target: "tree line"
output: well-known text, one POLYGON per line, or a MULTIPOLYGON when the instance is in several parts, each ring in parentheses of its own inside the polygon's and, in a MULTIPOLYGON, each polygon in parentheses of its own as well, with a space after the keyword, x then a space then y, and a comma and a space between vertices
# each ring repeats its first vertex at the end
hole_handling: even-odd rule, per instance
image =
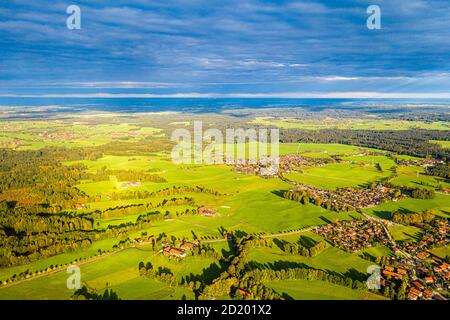
POLYGON ((449 131, 445 130, 383 130, 379 131, 375 130, 353 130, 331 129, 313 130, 291 129, 282 129, 280 132, 280 142, 286 142, 293 143, 297 142, 310 143, 336 143, 360 146, 370 148, 374 148, 417 157, 425 158, 429 156, 436 159, 447 160, 450 158, 450 150, 442 147, 437 144, 428 142, 431 140, 440 140, 449 141, 449 131))

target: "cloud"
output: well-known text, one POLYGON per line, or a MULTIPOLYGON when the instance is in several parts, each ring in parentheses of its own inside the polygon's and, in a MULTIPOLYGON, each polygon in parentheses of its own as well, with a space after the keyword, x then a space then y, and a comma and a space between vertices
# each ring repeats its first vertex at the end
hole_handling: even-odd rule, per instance
POLYGON ((199 92, 210 91, 227 94, 231 92, 294 92, 303 91, 352 92, 404 91, 419 92, 450 92, 450 80, 445 76, 439 79, 437 75, 450 71, 450 30, 447 25, 450 18, 450 3, 446 0, 378 0, 382 10, 382 30, 370 31, 365 26, 367 2, 359 0, 349 0, 338 2, 321 0, 297 1, 230 0, 226 2, 196 0, 152 1, 136 0, 96 1, 78 0, 82 15, 82 30, 70 31, 65 27, 67 1, 55 0, 50 4, 42 0, 16 0, 5 2, 0 10, 0 69, 1 93, 72 93, 76 86, 88 90, 110 88, 127 92, 141 88, 152 90, 151 94, 163 94, 186 90, 199 92))

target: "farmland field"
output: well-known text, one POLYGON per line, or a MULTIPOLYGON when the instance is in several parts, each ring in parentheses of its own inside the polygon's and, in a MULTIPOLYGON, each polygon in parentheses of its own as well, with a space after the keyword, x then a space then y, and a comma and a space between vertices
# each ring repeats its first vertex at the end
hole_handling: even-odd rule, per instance
MULTIPOLYGON (((47 173, 17 187, 13 182, 0 193, 6 211, 39 208, 46 213, 29 211, 30 216, 43 220, 31 226, 21 219, 17 224, 4 220, 8 227, 0 229, 0 236, 10 234, 11 230, 31 230, 35 228, 51 228, 54 237, 52 245, 45 245, 42 238, 29 248, 41 247, 30 256, 11 251, 1 256, 5 265, 0 268, 0 299, 75 299, 80 293, 67 287, 67 267, 74 264, 80 266, 81 284, 87 292, 101 294, 109 289, 123 299, 236 299, 236 285, 223 292, 215 292, 215 281, 241 267, 245 274, 257 269, 271 271, 302 269, 319 270, 327 275, 363 285, 369 274, 366 268, 386 257, 394 258, 397 254, 390 244, 377 241, 361 250, 345 250, 317 232, 323 226, 374 220, 378 223, 388 223, 396 212, 407 214, 431 210, 436 217, 447 219, 450 211, 447 178, 429 175, 421 163, 422 158, 410 155, 397 154, 378 148, 335 143, 280 143, 278 153, 287 158, 302 159, 307 163, 268 177, 255 172, 241 173, 234 164, 177 163, 170 158, 174 142, 168 140, 167 128, 189 128, 193 121, 166 121, 165 116, 155 115, 159 121, 143 127, 140 119, 126 118, 127 122, 111 124, 122 116, 105 113, 98 117, 88 113, 82 117, 74 115, 58 117, 48 123, 37 121, 10 121, 3 124, 6 130, 0 138, 5 144, 6 158, 22 153, 37 161, 36 167, 47 173), (341 190, 378 190, 386 182, 403 196, 361 208, 353 207, 342 210, 315 203, 313 196, 306 202, 288 200, 285 193, 296 185, 332 193, 341 190), (307 250, 316 243, 324 246, 318 254, 311 255, 287 252, 286 246, 306 246, 307 250), (412 188, 434 192, 432 199, 414 199, 407 192, 412 188), (181 248, 185 242, 191 243, 195 249, 179 249, 186 255, 178 256, 167 253, 168 248, 181 248), (79 239, 67 247, 57 237, 67 235, 79 239), (54 228, 47 225, 53 217, 70 221, 54 228), (243 240, 253 244, 244 255, 241 245, 243 240), (394 159, 413 161, 412 165, 397 163, 394 159), (206 207, 213 214, 201 214, 206 207), (264 245, 255 245, 262 240, 264 245)), ((364 288, 356 289, 328 281, 312 278, 262 281, 261 284, 283 299, 385 299, 382 292, 370 292, 364 288)), ((425 233, 420 226, 394 224, 387 227, 393 241, 418 244, 425 233)), ((250 142, 223 145, 222 156, 229 156, 231 151, 244 150, 247 160, 250 142)), ((448 246, 439 246, 428 251, 444 259, 450 252, 448 246)), ((271 144, 262 144, 270 153, 271 144)), ((30 237, 41 235, 38 229, 30 237)), ((390 125, 378 123, 381 129, 390 125)))

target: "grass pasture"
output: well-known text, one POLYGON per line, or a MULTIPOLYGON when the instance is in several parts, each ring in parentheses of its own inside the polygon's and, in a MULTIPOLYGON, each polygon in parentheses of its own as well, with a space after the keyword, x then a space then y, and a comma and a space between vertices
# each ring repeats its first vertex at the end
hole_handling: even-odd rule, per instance
POLYGON ((365 291, 358 291, 342 286, 318 280, 280 280, 278 281, 273 281, 265 282, 266 286, 274 290, 287 299, 302 300, 385 300, 383 296, 365 291))
POLYGON ((338 188, 363 186, 371 182, 375 182, 389 173, 380 172, 373 166, 362 166, 357 164, 341 163, 337 163, 335 164, 331 164, 319 167, 304 169, 302 173, 291 173, 286 175, 286 178, 295 181, 311 185, 325 189, 334 189, 338 188))

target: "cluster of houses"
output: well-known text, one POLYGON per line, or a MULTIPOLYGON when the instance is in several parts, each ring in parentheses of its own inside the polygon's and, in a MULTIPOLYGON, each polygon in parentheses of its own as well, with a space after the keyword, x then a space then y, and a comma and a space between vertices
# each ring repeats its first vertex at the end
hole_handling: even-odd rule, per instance
POLYGON ((1 130, 4 131, 19 131, 23 128, 20 126, 16 127, 8 125, 5 125, 1 127, 1 130))
POLYGON ((407 276, 406 295, 406 299, 411 300, 425 300, 438 299, 440 300, 447 299, 439 292, 450 289, 450 264, 436 256, 430 254, 429 252, 423 251, 418 254, 415 259, 397 258, 388 258, 382 269, 382 279, 381 283, 383 287, 388 286, 398 286, 407 276))
POLYGON ((353 220, 351 221, 342 221, 313 228, 313 231, 319 235, 325 238, 335 246, 347 251, 356 252, 371 246, 377 242, 380 242, 389 246, 389 239, 381 223, 370 220, 353 220))
POLYGON ((420 259, 419 255, 423 255, 423 252, 432 247, 447 245, 450 241, 449 233, 450 229, 449 222, 445 219, 439 219, 436 226, 429 225, 428 230, 425 231, 422 236, 421 239, 416 242, 408 242, 404 241, 402 242, 398 242, 399 247, 420 259))
POLYGON ((137 181, 127 181, 129 182, 124 182, 121 184, 121 188, 125 189, 133 187, 140 187, 142 185, 141 182, 137 181))
POLYGON ((375 206, 388 201, 398 201, 401 197, 401 191, 380 185, 374 188, 358 189, 360 188, 341 188, 334 190, 328 190, 316 188, 308 185, 303 185, 298 189, 306 191, 314 203, 316 199, 320 199, 324 203, 330 203, 331 206, 339 205, 340 207, 359 208, 366 208, 375 206))
POLYGON ((244 160, 233 162, 235 173, 257 175, 264 177, 275 177, 280 174, 287 174, 291 172, 298 171, 303 167, 316 167, 326 165, 335 161, 329 158, 315 158, 307 157, 295 154, 288 155, 283 155, 278 157, 276 162, 271 158, 264 158, 258 161, 252 161, 244 160))
POLYGON ((286 174, 294 171, 298 171, 302 167, 317 167, 329 164, 335 161, 330 158, 317 158, 307 157, 295 154, 286 155, 280 156, 279 161, 279 169, 282 174, 286 174))
POLYGON ((132 137, 143 137, 144 135, 139 133, 133 132, 114 132, 116 131, 112 132, 109 134, 113 137, 121 137, 125 136, 132 137))
POLYGON ((54 132, 50 133, 46 131, 43 132, 38 134, 38 135, 40 139, 33 139, 31 140, 40 141, 61 141, 74 140, 77 138, 74 133, 64 132, 54 132))
POLYGON ((444 161, 432 159, 397 159, 396 161, 398 165, 409 166, 421 166, 425 168, 430 167, 431 167, 444 163, 444 161))
POLYGON ((271 161, 267 160, 254 161, 244 160, 239 161, 235 161, 233 165, 234 165, 233 171, 240 174, 252 175, 256 175, 261 176, 267 178, 274 177, 278 176, 279 170, 278 166, 271 161))
POLYGON ((13 140, 9 141, 0 141, 0 147, 16 147, 24 143, 22 142, 24 141, 18 140, 13 140))
POLYGON ((171 257, 182 258, 186 257, 186 253, 187 251, 191 251, 198 247, 198 243, 192 242, 184 241, 180 244, 179 248, 171 245, 167 243, 163 243, 163 249, 159 252, 161 252, 166 256, 171 257))
POLYGON ((200 206, 198 209, 198 211, 199 215, 209 217, 215 216, 217 213, 215 209, 211 207, 205 206, 200 206))

